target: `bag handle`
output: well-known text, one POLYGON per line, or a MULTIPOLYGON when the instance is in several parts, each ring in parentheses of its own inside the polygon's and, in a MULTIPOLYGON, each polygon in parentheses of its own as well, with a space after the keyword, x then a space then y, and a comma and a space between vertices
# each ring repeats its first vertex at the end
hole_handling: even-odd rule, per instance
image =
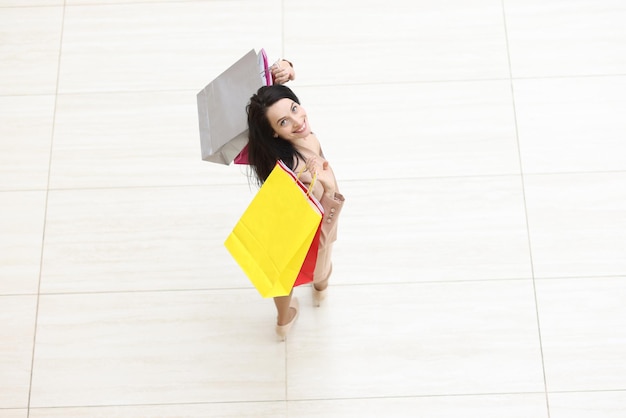
MULTIPOLYGON (((313 173, 312 180, 309 186, 307 191, 306 196, 309 197, 315 184, 317 177, 317 173, 313 173)), ((297 174, 297 180, 299 180, 301 175, 303 171, 304 172, 306 168, 306 164, 304 164, 300 169, 297 174)))

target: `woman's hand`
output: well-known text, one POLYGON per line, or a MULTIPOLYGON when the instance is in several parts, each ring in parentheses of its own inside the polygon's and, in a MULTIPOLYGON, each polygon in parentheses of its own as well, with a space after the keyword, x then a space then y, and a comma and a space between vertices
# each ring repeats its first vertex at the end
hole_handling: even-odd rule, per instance
POLYGON ((306 169, 310 172, 312 176, 316 174, 317 176, 317 180, 322 184, 325 193, 332 197, 334 196, 336 187, 333 174, 331 170, 327 161, 320 162, 317 157, 310 157, 306 162, 306 169))
POLYGON ((295 79, 295 72, 292 65, 289 61, 281 59, 270 67, 270 69, 274 83, 279 84, 284 84, 289 81, 295 79))

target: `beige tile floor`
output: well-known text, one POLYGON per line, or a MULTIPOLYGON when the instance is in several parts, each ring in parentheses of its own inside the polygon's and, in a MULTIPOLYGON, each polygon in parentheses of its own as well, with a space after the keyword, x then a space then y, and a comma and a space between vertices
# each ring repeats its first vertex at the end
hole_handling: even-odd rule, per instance
POLYGON ((0 418, 63 418, 338 417, 623 418, 626 410, 626 11, 623 0, 449 0, 443 1, 149 0, 0 0, 0 418), (327 305, 313 309, 308 286, 296 289, 302 305, 301 316, 285 344, 274 341, 274 305, 257 294, 223 247, 223 241, 254 193, 242 168, 201 162, 195 93, 251 48, 263 48, 275 59, 283 55, 295 63, 298 79, 291 85, 304 103, 348 199, 335 252, 335 272, 327 305))

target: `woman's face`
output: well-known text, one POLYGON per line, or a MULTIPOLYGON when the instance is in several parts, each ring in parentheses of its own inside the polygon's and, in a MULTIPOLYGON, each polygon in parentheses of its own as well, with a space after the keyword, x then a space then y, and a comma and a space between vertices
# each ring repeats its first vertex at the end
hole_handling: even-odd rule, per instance
POLYGON ((291 141, 307 137, 311 132, 308 121, 307 115, 305 109, 291 99, 285 98, 275 103, 267 109, 267 116, 271 126, 275 132, 274 136, 279 137, 286 140, 291 141))

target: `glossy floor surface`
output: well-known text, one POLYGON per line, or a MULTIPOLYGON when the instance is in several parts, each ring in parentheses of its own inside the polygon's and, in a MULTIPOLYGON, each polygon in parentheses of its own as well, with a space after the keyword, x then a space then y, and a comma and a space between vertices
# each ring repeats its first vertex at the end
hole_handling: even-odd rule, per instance
POLYGON ((626 11, 623 0, 298 1, 294 0, 0 0, 0 418, 60 418, 341 417, 622 418, 626 409, 626 11), (275 341, 275 307, 256 293, 222 244, 255 192, 241 167, 201 162, 195 94, 247 51, 264 47, 272 60, 283 56, 294 62, 298 78, 290 84, 302 101, 347 199, 335 248, 333 277, 326 306, 313 309, 309 287, 296 288, 302 314, 285 343, 275 341))

